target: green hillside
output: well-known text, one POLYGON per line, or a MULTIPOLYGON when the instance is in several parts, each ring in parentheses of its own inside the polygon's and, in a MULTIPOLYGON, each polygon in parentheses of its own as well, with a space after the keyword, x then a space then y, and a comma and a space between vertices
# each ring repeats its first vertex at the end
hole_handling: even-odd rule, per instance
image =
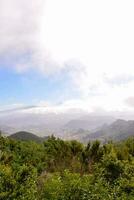
POLYGON ((41 142, 47 138, 47 137, 42 138, 37 136, 32 133, 24 131, 20 131, 20 132, 15 133, 9 136, 9 138, 17 140, 28 141, 30 141, 41 142))
POLYGON ((16 140, 12 138, 8 138, 0 137, 0 200, 91 200, 134 200, 134 138, 130 138, 122 142, 114 143, 110 142, 102 146, 99 141, 89 142, 86 146, 74 140, 72 141, 63 141, 52 136, 41 143, 37 143, 32 141, 28 141, 16 140))

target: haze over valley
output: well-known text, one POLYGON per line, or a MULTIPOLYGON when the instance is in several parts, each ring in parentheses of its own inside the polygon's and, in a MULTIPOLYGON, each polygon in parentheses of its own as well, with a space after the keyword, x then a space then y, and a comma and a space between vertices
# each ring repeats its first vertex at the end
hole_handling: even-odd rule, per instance
POLYGON ((40 137, 45 137, 49 136, 54 135, 65 140, 69 140, 74 139, 85 143, 90 140, 94 140, 98 139, 103 142, 113 139, 114 140, 122 140, 130 136, 134 136, 134 120, 132 111, 128 113, 120 112, 97 112, 91 113, 77 109, 69 109, 63 112, 64 111, 55 110, 55 112, 51 110, 46 110, 46 106, 33 106, 31 107, 21 107, 16 109, 1 111, 0 116, 0 129, 3 136, 8 136, 18 132, 24 131, 32 133, 40 137))

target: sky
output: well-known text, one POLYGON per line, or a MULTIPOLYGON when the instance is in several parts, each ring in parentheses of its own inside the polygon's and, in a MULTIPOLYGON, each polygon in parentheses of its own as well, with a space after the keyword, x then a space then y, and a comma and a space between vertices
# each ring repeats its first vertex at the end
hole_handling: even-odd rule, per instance
POLYGON ((0 89, 1 93, 0 98, 0 110, 25 106, 36 106, 59 110, 74 109, 82 109, 90 112, 99 111, 125 111, 134 110, 134 92, 133 94, 134 83, 134 4, 133 0, 93 0, 24 0, 0 0, 0 89))

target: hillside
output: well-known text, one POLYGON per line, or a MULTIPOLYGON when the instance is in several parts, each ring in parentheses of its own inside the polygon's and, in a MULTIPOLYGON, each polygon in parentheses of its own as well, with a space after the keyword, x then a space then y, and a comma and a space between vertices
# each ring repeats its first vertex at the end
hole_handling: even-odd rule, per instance
POLYGON ((100 140, 104 142, 105 141, 109 140, 113 140, 118 141, 123 140, 131 136, 134 136, 134 121, 132 120, 127 121, 125 120, 119 119, 117 120, 111 124, 110 125, 106 125, 102 126, 99 130, 95 131, 83 138, 84 141, 93 140, 99 139, 100 140))
MULTIPOLYGON (((65 140, 76 140, 86 143, 90 140, 95 140, 97 139, 103 142, 105 142, 109 140, 113 140, 118 141, 123 140, 129 137, 130 136, 134 136, 134 120, 130 120, 126 121, 126 120, 119 119, 109 124, 107 123, 102 123, 107 121, 103 118, 95 118, 97 117, 94 118, 87 121, 85 120, 77 120, 73 121, 73 120, 68 123, 68 129, 67 127, 61 130, 57 131, 57 134, 54 133, 55 136, 61 138, 65 140), (77 128, 80 127, 84 126, 84 123, 86 128, 82 129, 83 128, 77 128), (91 127, 91 130, 88 128, 91 127), (97 123, 98 120, 98 125, 97 123), (74 126, 73 124, 74 121, 74 126), (89 122, 89 126, 88 124, 89 122), (95 127, 96 125, 96 129, 95 127), (93 127, 93 131, 92 129, 93 127)), ((42 131, 45 133, 44 136, 46 137, 40 137, 35 134, 37 133, 33 131, 33 133, 32 133, 28 131, 22 131, 16 132, 16 133, 9 136, 11 138, 19 140, 30 140, 38 142, 40 142, 46 139, 47 138, 46 134, 46 129, 44 129, 45 131, 42 131)), ((47 134, 50 135, 50 134, 51 133, 47 134)))
POLYGON ((40 142, 46 139, 48 137, 43 137, 45 138, 41 137, 43 138, 37 136, 32 133, 24 131, 19 131, 21 132, 17 132, 9 136, 9 138, 17 140, 31 141, 40 142))
MULTIPOLYGON (((4 137, 0 137, 0 200, 87 200, 91 199, 92 200, 134 200, 134 137, 121 142, 102 144, 98 141, 90 142, 86 145, 76 141, 64 141, 53 136, 52 136, 42 144, 30 142, 15 141, 12 139, 4 137)), ((30 136, 32 134, 21 132, 20 136, 25 135, 30 136)))
POLYGON ((106 124, 110 124, 115 121, 115 118, 110 116, 92 116, 89 115, 81 117, 78 119, 71 120, 63 127, 70 130, 80 130, 78 129, 88 130, 92 131, 97 129, 103 125, 106 124))

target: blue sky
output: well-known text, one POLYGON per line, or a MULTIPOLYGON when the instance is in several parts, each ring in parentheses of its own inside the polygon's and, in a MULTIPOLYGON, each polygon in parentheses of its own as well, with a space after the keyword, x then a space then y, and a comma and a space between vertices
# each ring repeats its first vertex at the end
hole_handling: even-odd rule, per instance
POLYGON ((77 91, 73 91, 73 88, 71 88, 70 81, 68 76, 64 74, 61 74, 59 78, 57 80, 54 76, 52 77, 46 77, 40 73, 30 71, 22 74, 15 71, 10 68, 11 69, 4 67, 0 69, 0 78, 1 82, 0 85, 1 97, 0 101, 1 105, 19 104, 34 105, 38 104, 40 101, 44 101, 54 103, 61 103, 62 101, 74 96, 77 97, 77 91))
POLYGON ((31 105, 49 104, 71 108, 79 108, 90 111, 100 110, 113 111, 125 111, 133 109, 134 101, 133 89, 134 87, 134 23, 134 4, 133 0, 115 0, 111 1, 103 0, 96 0, 92 1, 88 0, 35 0, 0 0, 0 7, 0 92, 1 90, 0 106, 7 106, 16 104, 31 105))

